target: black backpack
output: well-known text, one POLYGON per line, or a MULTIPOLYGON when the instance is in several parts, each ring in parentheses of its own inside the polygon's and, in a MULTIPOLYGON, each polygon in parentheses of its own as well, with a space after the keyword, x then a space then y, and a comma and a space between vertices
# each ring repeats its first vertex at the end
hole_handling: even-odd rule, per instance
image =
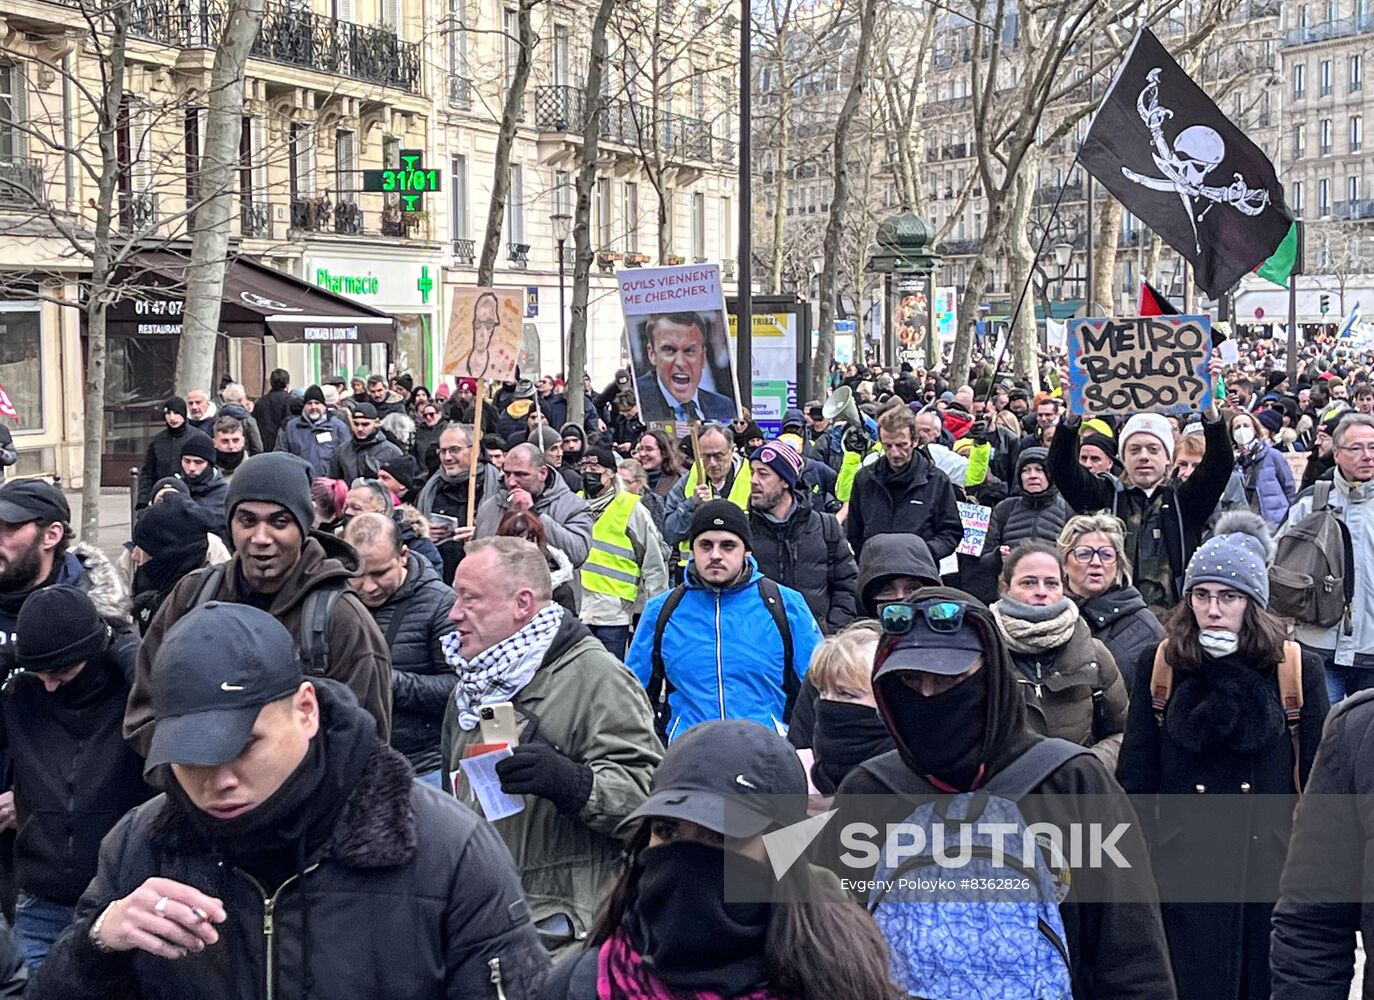
MULTIPOLYGON (((304 672, 319 675, 326 674, 329 664, 328 630, 334 607, 346 586, 342 581, 332 581, 310 591, 304 599, 301 616, 301 635, 297 637, 299 654, 304 672)), ((227 564, 218 564, 204 570, 190 607, 194 608, 214 599, 225 575, 227 564)))
MULTIPOLYGON (((661 740, 666 744, 669 719, 668 696, 675 688, 666 677, 666 668, 662 654, 663 640, 669 618, 687 594, 686 584, 678 584, 667 597, 655 623, 651 658, 652 668, 651 677, 646 689, 655 713, 655 725, 661 740)), ((757 585, 760 596, 773 619, 782 639, 784 658, 784 687, 785 701, 783 721, 788 723, 800 686, 800 681, 793 668, 794 645, 792 635, 778 583, 766 577, 761 577, 757 585)))

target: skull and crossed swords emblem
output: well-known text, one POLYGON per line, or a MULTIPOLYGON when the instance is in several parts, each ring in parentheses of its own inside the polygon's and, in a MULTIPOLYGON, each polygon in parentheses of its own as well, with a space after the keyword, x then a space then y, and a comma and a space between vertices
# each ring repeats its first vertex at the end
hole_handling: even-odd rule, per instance
POLYGON ((1197 225, 1215 205, 1224 203, 1249 216, 1258 215, 1270 204, 1270 193, 1262 188, 1250 188, 1238 171, 1231 184, 1222 186, 1204 184, 1204 180, 1225 158, 1225 142, 1214 129, 1203 125, 1192 125, 1179 132, 1171 144, 1164 134, 1163 124, 1175 115, 1173 111, 1160 105, 1158 100, 1160 69, 1155 67, 1146 75, 1147 82, 1137 98, 1137 112, 1150 131, 1153 145, 1152 158, 1164 177, 1153 177, 1122 167, 1122 173, 1129 180, 1152 190, 1178 194, 1188 215, 1197 251, 1201 252, 1197 225), (1199 202, 1207 202, 1199 211, 1199 202))

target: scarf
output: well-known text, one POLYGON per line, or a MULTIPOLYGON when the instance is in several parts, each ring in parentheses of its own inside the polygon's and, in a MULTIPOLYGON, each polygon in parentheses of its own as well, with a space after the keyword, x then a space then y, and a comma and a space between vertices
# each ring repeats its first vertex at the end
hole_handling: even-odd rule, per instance
POLYGON ((458 673, 454 694, 460 728, 469 732, 478 726, 479 718, 476 709, 483 704, 507 701, 527 685, 540 665, 562 623, 565 608, 555 602, 538 613, 518 632, 467 660, 459 650, 460 638, 456 632, 444 636, 441 642, 446 661, 458 673))
MULTIPOLYGON (((433 513, 433 504, 441 485, 452 485, 466 484, 469 478, 469 470, 465 469, 450 477, 440 466, 420 490, 415 501, 415 506, 424 514, 433 513)), ((479 488, 478 503, 482 499, 479 488)))
POLYGON ((610 488, 606 489, 599 495, 593 498, 587 498, 586 501, 591 510, 594 519, 599 518, 619 494, 619 490, 615 482, 611 482, 610 488))
POLYGON ((1010 652, 1022 654, 1036 654, 1059 648, 1069 641, 1079 618, 1078 606, 1066 597, 1048 606, 1038 607, 1025 604, 1004 595, 1001 599, 990 607, 1010 652))

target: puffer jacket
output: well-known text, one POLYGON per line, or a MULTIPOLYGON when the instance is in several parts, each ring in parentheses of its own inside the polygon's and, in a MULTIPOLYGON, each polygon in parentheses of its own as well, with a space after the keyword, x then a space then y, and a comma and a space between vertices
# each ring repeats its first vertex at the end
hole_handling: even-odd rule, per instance
MULTIPOLYGON (((545 742, 593 770, 592 788, 587 802, 576 815, 561 814, 551 802, 535 796, 524 796, 524 810, 492 824, 515 860, 533 919, 538 922, 560 913, 569 917, 580 940, 589 932, 608 883, 617 875, 623 844, 615 834, 618 825, 647 798, 651 776, 662 757, 648 699, 633 677, 571 613, 565 615, 534 677, 512 698, 522 743, 545 742)), ((444 788, 451 791, 451 773, 458 770, 469 746, 481 742, 480 729, 463 730, 458 722, 455 701, 450 697, 443 725, 444 788)), ((460 778, 459 801, 478 810, 469 781, 460 778)))
POLYGON ((764 576, 800 592, 824 632, 836 632, 856 617, 856 593, 857 567, 843 528, 833 515, 814 510, 805 495, 795 491, 793 509, 782 524, 753 508, 748 513, 753 540, 752 554, 764 576))
MULTIPOLYGON (((785 721, 783 644, 779 630, 757 587, 762 576, 753 557, 748 557, 743 580, 722 590, 706 587, 697 577, 692 560, 688 564, 685 584, 687 591, 665 627, 661 651, 667 680, 674 688, 669 697, 669 739, 702 721, 725 719, 748 719, 777 730, 785 721)), ((812 612, 800 593, 780 584, 785 613, 791 629, 793 648, 793 674, 803 679, 821 635, 812 612)), ((647 602, 625 661, 646 688, 653 676, 652 647, 658 617, 672 590, 647 602)))
POLYGON ((440 644, 442 637, 457 627, 447 619, 454 603, 454 592, 440 581, 433 567, 414 552, 409 552, 405 581, 386 603, 372 612, 389 650, 392 668, 392 746, 407 757, 418 774, 426 774, 440 767, 440 736, 445 709, 456 682, 456 675, 446 661, 440 644))
POLYGON ((1127 691, 1112 655, 1101 642, 1093 637, 1087 624, 1079 619, 1067 644, 1040 654, 1009 653, 1017 668, 1016 679, 1027 707, 1027 719, 1032 730, 1043 735, 1060 738, 1091 748, 1109 770, 1115 770, 1127 714, 1127 691))
POLYGON ((1268 522, 1271 528, 1277 528, 1283 523, 1289 509, 1297 495, 1291 469, 1285 456, 1266 442, 1260 441, 1237 457, 1233 478, 1239 478, 1245 503, 1268 522))
POLYGON ((343 714, 374 743, 359 780, 348 794, 324 846, 306 856, 304 873, 290 877, 270 900, 214 847, 164 794, 124 816, 102 845, 99 871, 79 903, 75 923, 58 942, 27 993, 29 1000, 184 1000, 193 996, 262 1000, 281 998, 405 997, 409 1000, 450 1000, 461 997, 531 1000, 549 964, 530 920, 511 860, 492 827, 439 791, 415 780, 404 757, 375 740, 351 695, 326 682, 317 686, 323 719, 319 739, 345 739, 343 714), (174 962, 139 951, 102 953, 90 942, 90 925, 111 901, 128 895, 153 875, 188 884, 221 900, 227 915, 218 944, 174 962))
POLYGON ((1053 544, 1063 526, 1073 513, 1069 506, 1052 483, 1039 494, 1028 494, 1020 487, 1020 476, 1025 465, 1034 462, 1046 466, 1046 451, 1042 447, 1024 449, 1018 458, 1013 477, 1013 495, 998 503, 993 509, 983 550, 972 578, 966 573, 964 579, 972 585, 974 594, 986 603, 997 600, 997 580, 1004 564, 999 547, 1006 546, 1014 549, 1018 543, 1030 539, 1039 539, 1053 544))
POLYGON ((281 427, 277 436, 275 450, 297 455, 310 463, 316 477, 330 475, 333 456, 338 447, 351 439, 351 431, 343 421, 336 417, 326 415, 318 423, 312 423, 303 414, 290 420, 281 427))
POLYGON ((1149 611, 1140 593, 1133 586, 1122 584, 1080 603, 1080 614, 1089 627, 1094 637, 1102 642, 1111 654, 1121 673, 1127 692, 1133 689, 1134 671, 1142 649, 1155 647, 1163 638, 1165 630, 1157 617, 1149 611))
POLYGON ((356 478, 375 478, 381 467, 402 454, 401 449, 393 443, 378 428, 367 439, 359 440, 350 433, 346 440, 336 448, 331 460, 330 477, 341 479, 350 485, 356 478))
MULTIPOLYGON (((545 467, 546 483, 544 491, 534 502, 533 511, 543 526, 548 545, 562 550, 577 568, 584 563, 589 553, 595 520, 586 501, 571 491, 556 470, 545 467)), ((475 538, 494 536, 501 521, 509 506, 509 489, 503 486, 481 502, 474 520, 475 538)))

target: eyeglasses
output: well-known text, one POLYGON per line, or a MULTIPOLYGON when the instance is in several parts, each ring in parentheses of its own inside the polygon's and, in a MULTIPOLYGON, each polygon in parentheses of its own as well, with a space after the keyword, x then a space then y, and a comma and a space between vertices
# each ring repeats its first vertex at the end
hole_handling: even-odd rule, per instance
POLYGON ((1077 561, 1083 563, 1089 563, 1095 554, 1102 564, 1115 563, 1117 556, 1116 550, 1111 547, 1094 548, 1087 546, 1081 546, 1070 550, 1070 554, 1077 561))
POLYGON ((703 461, 724 461, 730 458, 730 452, 706 452, 701 452, 703 461))
POLYGON ((966 605, 953 601, 929 601, 917 604, 898 602, 883 605, 879 610, 879 619, 883 632, 888 635, 900 636, 910 632, 919 616, 924 618, 931 631, 939 633, 955 633, 962 627, 966 605))
POLYGON ((1205 609, 1215 600, 1219 607, 1225 609, 1232 609, 1246 596, 1242 593, 1234 590, 1228 590, 1212 593, 1195 589, 1189 593, 1190 601, 1194 608, 1205 609))
POLYGON ((1374 454, 1374 444, 1361 444, 1357 445, 1346 445, 1338 446, 1338 450, 1343 451, 1362 458, 1374 454))

